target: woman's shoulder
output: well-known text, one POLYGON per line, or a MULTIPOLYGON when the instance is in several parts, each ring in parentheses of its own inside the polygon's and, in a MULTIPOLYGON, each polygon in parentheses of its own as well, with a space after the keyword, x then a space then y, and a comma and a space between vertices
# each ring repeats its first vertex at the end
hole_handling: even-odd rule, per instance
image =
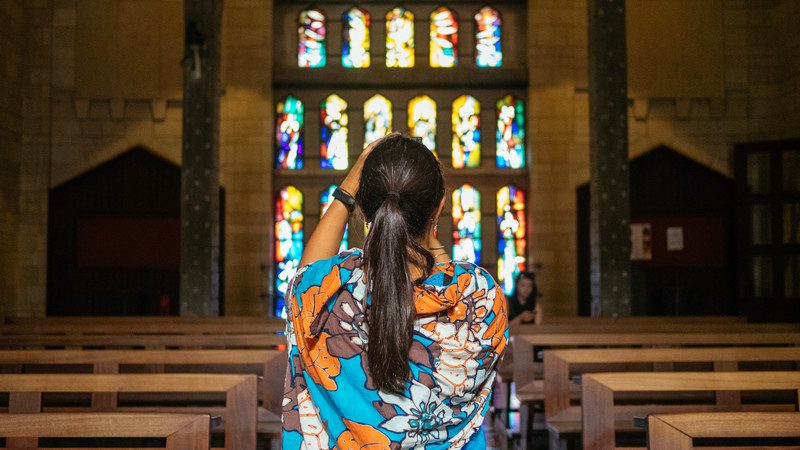
POLYGON ((361 273, 361 269, 363 265, 363 257, 362 250, 358 248, 351 248, 329 258, 312 262, 298 269, 294 276, 291 284, 295 293, 303 292, 309 288, 325 284, 329 289, 334 287, 335 285, 342 286, 349 283, 361 273))
POLYGON ((497 284, 490 272, 477 264, 467 261, 453 260, 437 264, 437 267, 444 273, 450 276, 453 282, 460 283, 469 279, 474 280, 476 285, 490 289, 496 288, 497 284))

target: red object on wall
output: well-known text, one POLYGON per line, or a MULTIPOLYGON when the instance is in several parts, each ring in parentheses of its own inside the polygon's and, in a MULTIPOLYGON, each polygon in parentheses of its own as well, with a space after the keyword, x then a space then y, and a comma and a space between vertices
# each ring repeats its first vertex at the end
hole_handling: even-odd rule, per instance
POLYGON ((634 265, 645 267, 725 267, 725 252, 727 239, 725 227, 722 217, 658 217, 639 216, 630 219, 632 223, 652 223, 652 261, 632 261, 634 265), (683 228, 683 250, 675 251, 667 251, 667 228, 678 227, 683 228))
POLYGON ((176 218, 140 218, 118 217, 85 217, 78 220, 77 258, 79 268, 116 268, 139 269, 179 269, 180 259, 180 221, 176 218))

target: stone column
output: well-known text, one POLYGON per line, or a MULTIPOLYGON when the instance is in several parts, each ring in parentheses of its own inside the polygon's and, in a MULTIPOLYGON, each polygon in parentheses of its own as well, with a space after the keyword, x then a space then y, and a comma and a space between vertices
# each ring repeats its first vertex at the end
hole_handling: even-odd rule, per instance
POLYGON ((181 213, 181 266, 180 307, 181 315, 215 316, 219 314, 219 145, 220 99, 220 64, 222 0, 193 0, 185 2, 186 51, 184 61, 182 172, 181 213))
POLYGON ((629 221, 630 217, 627 109, 627 84, 625 6, 625 0, 588 0, 588 33, 590 133, 590 166, 592 315, 609 317, 630 316, 632 311, 630 276, 630 240, 629 221))

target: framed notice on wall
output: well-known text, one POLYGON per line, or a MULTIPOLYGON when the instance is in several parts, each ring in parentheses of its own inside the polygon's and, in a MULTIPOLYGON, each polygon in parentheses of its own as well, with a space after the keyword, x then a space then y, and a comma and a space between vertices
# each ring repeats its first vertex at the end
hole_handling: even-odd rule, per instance
POLYGON ((648 261, 652 260, 652 225, 649 223, 630 223, 631 237, 631 261, 648 261))

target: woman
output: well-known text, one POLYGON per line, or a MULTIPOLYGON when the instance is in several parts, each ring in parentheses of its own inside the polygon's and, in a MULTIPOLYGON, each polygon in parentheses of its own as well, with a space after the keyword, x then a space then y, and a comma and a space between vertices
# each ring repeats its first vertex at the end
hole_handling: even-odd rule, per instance
POLYGON ((534 273, 530 272, 522 272, 516 277, 514 291, 508 302, 508 316, 509 320, 513 320, 518 317, 521 323, 530 323, 541 324, 541 309, 536 301, 538 293, 534 273))
POLYGON ((480 427, 487 411, 497 363, 507 342, 506 304, 501 290, 488 273, 474 264, 451 261, 436 237, 438 219, 444 205, 444 182, 440 165, 431 152, 420 142, 393 133, 366 148, 342 183, 338 193, 309 240, 287 298, 289 358, 283 405, 283 446, 287 449, 342 449, 448 448, 484 449, 485 443, 480 427), (363 250, 353 249, 337 254, 344 227, 356 203, 370 225, 363 250))

